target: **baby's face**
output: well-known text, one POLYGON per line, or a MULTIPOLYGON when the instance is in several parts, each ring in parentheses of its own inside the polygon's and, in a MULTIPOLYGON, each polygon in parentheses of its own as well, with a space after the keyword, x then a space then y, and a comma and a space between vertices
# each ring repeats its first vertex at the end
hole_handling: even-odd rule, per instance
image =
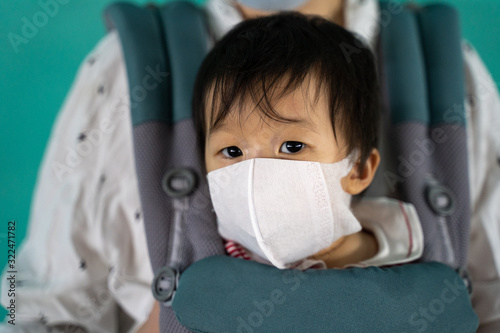
MULTIPOLYGON (((251 102, 246 105, 244 110, 232 112, 223 122, 221 126, 214 130, 207 129, 205 152, 205 160, 207 172, 249 159, 258 158, 272 158, 313 161, 324 163, 333 163, 341 160, 346 156, 342 150, 344 144, 340 130, 336 130, 337 141, 335 138, 331 121, 329 107, 327 100, 322 93, 315 104, 313 84, 310 88, 300 88, 282 98, 274 104, 274 108, 280 116, 297 120, 296 122, 286 123, 276 121, 262 115, 251 102)), ((211 112, 206 110, 208 120, 211 112)))

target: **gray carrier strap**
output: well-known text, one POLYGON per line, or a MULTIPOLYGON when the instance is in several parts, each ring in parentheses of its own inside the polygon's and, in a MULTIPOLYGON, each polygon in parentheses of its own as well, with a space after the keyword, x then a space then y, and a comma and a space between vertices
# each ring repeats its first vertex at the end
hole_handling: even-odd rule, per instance
MULTIPOLYGON (((158 300, 167 301, 171 299, 178 274, 192 263, 205 257, 224 254, 223 242, 218 234, 205 176, 202 170, 199 151, 196 142, 196 136, 191 117, 191 96, 197 70, 208 49, 208 35, 201 11, 189 2, 166 3, 162 8, 151 7, 143 8, 124 3, 116 3, 106 9, 105 16, 109 27, 118 29, 124 53, 129 83, 136 168, 150 259, 156 276, 152 288, 158 300)), ((160 322, 161 332, 182 332, 186 331, 178 322, 171 308, 162 305, 160 322)))
MULTIPOLYGON (((443 262, 457 269, 463 268, 466 264, 469 238, 469 227, 471 215, 469 196, 468 165, 464 102, 465 97, 463 64, 458 16, 455 10, 445 5, 430 5, 419 9, 405 8, 402 12, 392 15, 390 23, 381 27, 380 56, 382 87, 384 94, 384 122, 381 134, 381 148, 383 164, 377 173, 375 181, 367 195, 385 195, 397 198, 415 205, 424 231, 425 246, 422 260, 443 262)), ((388 3, 381 3, 382 10, 387 10, 388 3)))

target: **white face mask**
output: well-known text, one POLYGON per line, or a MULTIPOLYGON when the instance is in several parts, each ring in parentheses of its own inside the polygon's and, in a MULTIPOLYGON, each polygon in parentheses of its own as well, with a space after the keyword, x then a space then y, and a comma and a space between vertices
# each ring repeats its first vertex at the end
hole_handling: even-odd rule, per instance
POLYGON ((326 248, 343 236, 358 232, 361 226, 350 210, 351 195, 342 190, 340 180, 349 173, 352 166, 350 155, 340 162, 329 164, 316 162, 261 158, 247 160, 208 173, 209 187, 213 205, 217 216, 219 233, 223 238, 237 242, 254 253, 266 259, 279 268, 285 268, 326 248))

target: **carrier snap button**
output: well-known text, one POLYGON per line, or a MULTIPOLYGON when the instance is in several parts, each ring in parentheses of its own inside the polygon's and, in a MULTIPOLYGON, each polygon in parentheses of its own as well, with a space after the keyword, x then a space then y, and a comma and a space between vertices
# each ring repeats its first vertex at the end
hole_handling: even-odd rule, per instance
POLYGON ((426 193, 427 200, 429 205, 435 213, 441 216, 448 216, 452 214, 455 210, 456 203, 455 199, 451 190, 444 186, 440 184, 435 183, 428 185, 426 193))
POLYGON ((472 294, 473 288, 472 282, 470 276, 465 268, 459 268, 461 269, 457 269, 457 273, 459 274, 463 281, 466 287, 469 294, 472 294))
POLYGON ((152 285, 152 289, 153 295, 155 299, 161 302, 169 301, 172 297, 176 288, 177 282, 177 275, 176 271, 169 267, 163 266, 157 273, 154 278, 152 285))
POLYGON ((194 190, 196 186, 196 174, 191 169, 187 168, 175 168, 168 171, 164 176, 162 180, 162 187, 166 194, 174 198, 186 196, 194 190))

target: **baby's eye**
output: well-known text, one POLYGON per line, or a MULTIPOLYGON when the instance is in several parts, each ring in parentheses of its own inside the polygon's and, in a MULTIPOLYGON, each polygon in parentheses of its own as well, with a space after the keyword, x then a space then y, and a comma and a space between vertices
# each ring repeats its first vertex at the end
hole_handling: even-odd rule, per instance
POLYGON ((238 147, 234 146, 229 146, 231 147, 227 147, 221 150, 221 153, 228 158, 234 158, 238 157, 242 155, 242 152, 238 147))
POLYGON ((285 141, 280 148, 280 152, 288 154, 293 154, 298 152, 303 149, 306 145, 304 143, 295 141, 285 141))

